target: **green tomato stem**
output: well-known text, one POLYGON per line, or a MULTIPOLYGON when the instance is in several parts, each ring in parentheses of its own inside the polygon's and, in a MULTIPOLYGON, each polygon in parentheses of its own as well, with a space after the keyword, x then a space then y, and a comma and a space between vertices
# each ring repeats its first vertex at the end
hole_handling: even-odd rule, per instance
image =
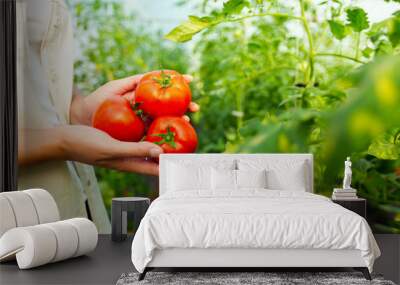
POLYGON ((161 79, 155 78, 152 79, 159 84, 162 88, 166 88, 171 86, 171 76, 167 74, 162 70, 161 71, 161 79))
POLYGON ((355 53, 355 57, 358 61, 359 57, 360 45, 361 32, 358 32, 356 35, 356 45, 355 50, 356 48, 355 53))
POLYGON ((266 13, 268 12, 264 13, 252 14, 237 18, 224 20, 224 22, 235 22, 244 20, 249 18, 258 17, 263 17, 267 16, 276 17, 286 18, 293 19, 302 20, 302 18, 300 17, 287 14, 283 13, 266 13))
POLYGON ((309 49, 308 53, 309 69, 308 80, 307 85, 312 85, 314 74, 314 63, 315 65, 314 56, 314 47, 312 35, 310 29, 305 13, 304 5, 304 1, 303 0, 299 0, 300 4, 301 14, 301 20, 303 24, 304 29, 306 33, 308 41, 308 45, 309 49))
POLYGON ((158 134, 153 134, 152 136, 160 137, 163 138, 159 141, 154 143, 158 145, 167 144, 174 148, 176 148, 175 138, 175 134, 172 130, 171 132, 171 129, 168 125, 167 129, 167 133, 166 134, 162 133, 158 134))
POLYGON ((341 58, 353 61, 361 64, 365 64, 366 62, 363 61, 356 58, 340 54, 334 53, 315 53, 314 56, 316 57, 320 57, 329 56, 334 57, 341 58))

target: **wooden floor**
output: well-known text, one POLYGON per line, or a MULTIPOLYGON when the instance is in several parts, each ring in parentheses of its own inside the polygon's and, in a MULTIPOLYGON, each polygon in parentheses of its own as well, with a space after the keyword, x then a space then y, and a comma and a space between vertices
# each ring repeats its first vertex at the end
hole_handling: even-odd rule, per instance
MULTIPOLYGON (((130 258, 130 252, 132 237, 121 243, 116 243, 112 242, 110 236, 105 235, 101 235, 96 250, 87 256, 84 256, 28 270, 19 270, 15 262, 4 263, 0 265, 0 285, 19 284, 115 284, 119 277, 122 273, 135 271, 130 258)), ((378 273, 382 273, 386 279, 392 280, 396 283, 400 283, 400 235, 375 235, 381 249, 383 256, 376 261, 375 270, 378 273)), ((328 271, 333 271, 333 268, 328 271)))
POLYGON ((114 284, 123 272, 131 272, 135 270, 132 264, 130 257, 132 237, 123 242, 117 243, 111 241, 111 236, 107 235, 100 235, 98 245, 95 251, 86 256, 83 256, 27 270, 19 270, 15 262, 11 262, 0 264, 0 285, 23 284, 114 284))

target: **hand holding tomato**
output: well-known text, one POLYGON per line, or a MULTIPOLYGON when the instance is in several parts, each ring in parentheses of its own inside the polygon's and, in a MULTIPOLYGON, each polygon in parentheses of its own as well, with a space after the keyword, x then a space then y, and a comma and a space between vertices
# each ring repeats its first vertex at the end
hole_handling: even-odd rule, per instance
MULTIPOLYGON (((144 140, 160 145, 164 152, 169 153, 190 153, 195 151, 197 146, 198 141, 196 132, 184 115, 188 109, 193 109, 198 112, 199 107, 191 101, 191 91, 189 86, 184 77, 176 71, 168 70, 150 72, 141 77, 131 94, 125 94, 121 96, 113 96, 105 99, 98 107, 93 116, 93 126, 107 133, 114 138, 123 141, 128 141, 133 142, 141 140, 145 132, 145 125, 141 118, 151 118, 154 120, 149 127, 144 140), (139 117, 133 107, 133 106, 140 109, 141 113, 139 117)), ((120 94, 130 89, 126 88, 119 92, 120 94)), ((106 89, 111 90, 109 85, 106 89)))
MULTIPOLYGON (((140 74, 116 80, 111 81, 102 86, 88 96, 83 96, 79 94, 78 90, 75 90, 73 99, 71 103, 70 114, 70 120, 72 124, 88 125, 92 125, 93 116, 95 112, 104 101, 115 96, 119 96, 124 98, 131 102, 135 101, 135 92, 138 85, 144 74, 140 74)), ((198 112, 200 108, 199 105, 194 102, 190 102, 188 108, 189 112, 198 112)), ((185 81, 189 84, 192 80, 192 76, 188 75, 182 75, 185 81)), ((189 121, 189 117, 185 115, 182 117, 189 121)))

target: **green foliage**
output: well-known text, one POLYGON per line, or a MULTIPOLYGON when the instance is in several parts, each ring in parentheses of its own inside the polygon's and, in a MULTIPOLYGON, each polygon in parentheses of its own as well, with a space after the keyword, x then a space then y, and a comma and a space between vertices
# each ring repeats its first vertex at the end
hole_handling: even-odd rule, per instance
POLYGON ((227 15, 238 14, 246 7, 250 7, 250 3, 248 1, 244 0, 229 0, 223 4, 223 11, 222 9, 223 14, 227 15))
MULTIPOLYGON (((340 184, 344 158, 350 155, 353 162, 354 185, 359 191, 359 195, 368 199, 370 223, 375 231, 400 233, 400 166, 399 153, 400 91, 400 67, 399 48, 400 38, 399 13, 395 14, 381 22, 370 25, 367 14, 361 8, 351 5, 350 1, 322 1, 317 5, 308 0, 284 1, 229 0, 217 5, 201 0, 201 16, 189 16, 188 20, 172 30, 164 37, 174 42, 186 42, 197 36, 194 49, 189 57, 177 44, 162 40, 162 36, 143 27, 133 15, 128 15, 117 1, 93 0, 81 4, 74 0, 82 57, 77 63, 76 81, 87 93, 108 80, 163 67, 186 72, 189 64, 195 79, 193 83, 193 97, 201 106, 201 112, 192 115, 192 121, 199 135, 199 152, 312 152, 315 159, 315 192, 330 196, 333 187, 340 184), (303 29, 303 33, 293 32, 293 24, 303 29), (319 9, 327 9, 326 18, 321 16, 319 9)), ((137 175, 98 169, 97 174, 107 204, 112 196, 134 195, 156 195, 157 180, 137 175)))
POLYGON ((166 35, 165 38, 176 42, 185 42, 191 40, 194 35, 200 32, 211 25, 211 21, 209 19, 205 18, 201 18, 194 16, 189 16, 189 19, 185 22, 171 31, 171 32, 166 35))
POLYGON ((400 128, 395 128, 388 132, 381 135, 374 139, 368 150, 368 154, 378 157, 389 160, 396 160, 400 158, 400 128))
POLYGON ((347 36, 346 27, 341 21, 337 20, 328 20, 328 25, 329 23, 330 30, 335 37, 340 40, 347 36))
POLYGON ((351 7, 346 10, 347 18, 349 25, 354 31, 359 32, 364 31, 362 30, 368 29, 369 25, 368 18, 366 13, 362 8, 356 7, 351 7))
POLYGON ((207 18, 218 19, 212 26, 205 28, 196 44, 195 52, 201 60, 195 73, 196 99, 202 106, 202 111, 193 118, 200 135, 200 152, 236 152, 253 153, 276 152, 312 152, 315 157, 316 192, 330 196, 333 186, 340 184, 344 158, 350 154, 354 162, 354 184, 359 190, 360 195, 368 198, 372 209, 372 222, 375 230, 387 232, 400 232, 400 202, 399 183, 398 130, 400 118, 400 78, 397 71, 400 67, 400 58, 392 56, 397 54, 397 36, 396 15, 370 27, 367 14, 360 8, 346 5, 344 1, 327 1, 320 4, 331 10, 328 20, 315 17, 316 7, 309 1, 299 0, 300 14, 293 14, 295 4, 272 3, 268 1, 241 8, 239 13, 229 14, 223 13, 224 7, 219 11, 209 7, 207 18), (304 35, 292 34, 288 27, 288 21, 296 21, 304 28, 304 35), (349 48, 344 48, 339 41, 355 40, 349 48), (327 30, 337 39, 333 41, 327 30), (383 55, 393 55, 387 58, 379 58, 383 55), (345 15, 347 22, 341 22, 345 15))
POLYGON ((174 69, 184 73, 188 67, 188 62, 184 49, 173 44, 162 40, 161 32, 147 29, 145 23, 141 23, 134 14, 128 14, 125 10, 123 3, 112 0, 103 1, 99 0, 91 0, 85 1, 69 0, 75 15, 75 35, 82 53, 75 64, 75 81, 79 88, 87 93, 91 92, 101 85, 111 80, 162 68, 174 69))

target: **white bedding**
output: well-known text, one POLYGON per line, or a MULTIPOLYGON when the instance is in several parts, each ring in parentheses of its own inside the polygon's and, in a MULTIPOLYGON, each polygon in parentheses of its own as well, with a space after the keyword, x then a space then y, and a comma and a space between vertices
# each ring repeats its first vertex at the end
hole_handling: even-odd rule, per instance
POLYGON ((306 192, 290 191, 248 189, 248 190, 219 192, 219 196, 215 197, 216 192, 208 196, 204 191, 200 197, 197 191, 172 192, 164 194, 153 202, 140 224, 133 241, 132 248, 132 261, 136 269, 141 273, 151 260, 155 249, 176 248, 255 248, 326 249, 359 249, 367 267, 372 271, 374 260, 381 254, 367 222, 360 216, 332 202, 328 198, 306 192))

